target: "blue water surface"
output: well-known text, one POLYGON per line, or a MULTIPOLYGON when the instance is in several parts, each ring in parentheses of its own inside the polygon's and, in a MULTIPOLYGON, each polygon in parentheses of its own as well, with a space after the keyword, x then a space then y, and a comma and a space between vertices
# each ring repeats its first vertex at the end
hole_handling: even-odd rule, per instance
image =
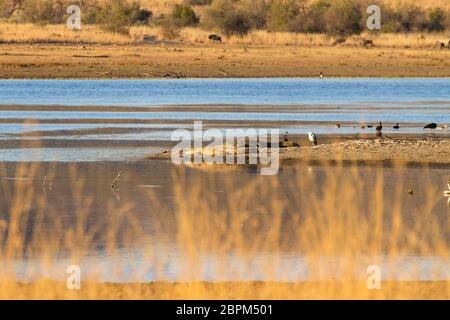
POLYGON ((143 80, 0 80, 0 104, 32 105, 103 106, 141 106, 164 105, 206 104, 240 104, 283 105, 310 104, 336 104, 366 102, 450 102, 450 79, 446 78, 363 78, 297 79, 223 79, 143 80))

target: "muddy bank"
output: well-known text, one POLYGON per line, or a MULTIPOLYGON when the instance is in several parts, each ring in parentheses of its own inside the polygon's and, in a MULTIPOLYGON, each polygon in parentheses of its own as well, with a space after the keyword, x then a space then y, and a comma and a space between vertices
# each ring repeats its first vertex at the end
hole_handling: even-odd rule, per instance
MULTIPOLYGON (((395 162, 405 162, 431 164, 450 165, 450 139, 446 138, 404 138, 363 139, 359 139, 340 141, 331 141, 315 146, 305 145, 305 143, 297 147, 279 148, 280 160, 303 161, 353 161, 384 162, 388 163, 395 162)), ((170 151, 168 150, 163 153, 147 157, 147 159, 165 159, 170 160, 171 156, 170 151)))

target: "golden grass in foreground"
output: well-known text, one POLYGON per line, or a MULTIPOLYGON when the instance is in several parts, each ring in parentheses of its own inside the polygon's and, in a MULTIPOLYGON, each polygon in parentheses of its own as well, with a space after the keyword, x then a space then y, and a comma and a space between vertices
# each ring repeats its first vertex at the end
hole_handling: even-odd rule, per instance
MULTIPOLYGON (((0 299, 118 298, 122 299, 221 298, 253 298, 313 299, 368 298, 386 299, 419 298, 449 299, 450 295, 449 279, 432 282, 418 282, 419 259, 413 259, 408 268, 394 267, 391 271, 412 281, 389 281, 387 274, 380 291, 368 290, 365 285, 367 265, 393 263, 405 257, 436 257, 449 260, 448 219, 435 211, 437 204, 442 202, 441 190, 425 181, 426 188, 422 189, 425 201, 416 208, 419 214, 404 211, 405 187, 400 178, 393 189, 387 189, 383 176, 383 168, 370 168, 377 178, 372 182, 366 182, 357 166, 349 169, 339 165, 329 167, 321 174, 305 167, 293 169, 288 180, 275 177, 256 177, 244 182, 237 179, 238 174, 224 176, 221 172, 193 176, 193 171, 177 170, 172 174, 174 207, 168 206, 153 192, 148 192, 148 200, 158 212, 149 212, 147 218, 134 215, 134 204, 104 200, 104 213, 92 211, 92 196, 84 192, 88 182, 80 178, 75 169, 70 169, 70 190, 76 204, 73 213, 51 211, 50 194, 62 192, 58 189, 20 179, 12 184, 3 179, 0 186, 2 197, 12 200, 3 203, 0 225, 0 262, 0 299), (65 284, 65 269, 70 263, 82 266, 82 289, 78 291, 67 290, 65 284), (132 285, 106 284, 105 274, 113 279, 131 278, 132 285), (286 263, 285 256, 301 258, 302 265, 286 263), (154 284, 144 281, 149 273, 153 274, 154 284), (151 225, 154 231, 149 232, 144 225, 151 225), (177 272, 167 271, 175 264, 177 272), (254 277, 260 277, 263 282, 254 282, 254 277), (309 271, 305 274, 300 270, 306 266, 309 271), (202 281, 207 276, 214 283, 202 281), (296 281, 291 275, 302 275, 296 281)), ((24 164, 18 167, 16 177, 36 176, 39 169, 36 165, 24 164)), ((429 267, 428 272, 430 276, 446 267, 446 263, 429 267)), ((46 171, 48 181, 55 180, 51 165, 46 171)), ((57 200, 70 195, 57 194, 57 200)), ((398 168, 398 177, 402 177, 402 169, 398 168)), ((7 175, 0 169, 1 176, 7 175)))
POLYGON ((82 290, 78 291, 67 291, 65 282, 43 280, 31 285, 14 283, 4 284, 3 289, 9 293, 6 297, 13 299, 145 299, 160 300, 197 299, 205 300, 212 299, 226 300, 230 299, 241 300, 253 299, 257 298, 274 300, 313 299, 371 299, 375 300, 386 299, 448 299, 450 281, 422 282, 383 282, 383 290, 368 291, 365 282, 355 283, 321 282, 284 283, 268 282, 203 282, 177 283, 161 282, 146 284, 139 283, 131 284, 122 284, 100 283, 93 282, 83 283, 82 290))

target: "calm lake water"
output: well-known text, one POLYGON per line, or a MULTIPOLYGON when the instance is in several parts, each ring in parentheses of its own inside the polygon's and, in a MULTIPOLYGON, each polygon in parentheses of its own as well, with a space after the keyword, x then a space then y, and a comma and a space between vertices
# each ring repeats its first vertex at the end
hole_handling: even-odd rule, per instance
POLYGON ((99 106, 112 105, 135 106, 191 104, 249 104, 266 105, 329 104, 365 103, 432 102, 450 102, 450 78, 381 79, 356 78, 358 79, 201 79, 175 80, 13 80, 0 80, 0 104, 35 105, 62 105, 73 106, 88 105, 99 106))
MULTIPOLYGON (((305 239, 294 236, 300 221, 296 217, 317 219, 307 200, 315 194, 320 198, 330 179, 336 175, 343 186, 351 182, 359 186, 359 195, 369 207, 379 200, 372 190, 379 180, 383 181, 383 209, 385 220, 381 251, 374 255, 364 251, 350 259, 355 268, 355 277, 366 280, 366 267, 375 263, 383 269, 383 280, 450 280, 450 258, 439 254, 439 247, 427 242, 426 237, 415 229, 429 203, 432 202, 432 222, 440 227, 435 230, 434 237, 444 243, 450 244, 450 235, 447 231, 449 207, 439 188, 430 196, 430 185, 436 187, 445 186, 450 172, 447 168, 360 166, 339 166, 294 164, 285 166, 275 177, 279 182, 269 196, 257 197, 255 186, 270 183, 271 177, 261 177, 255 168, 243 167, 233 170, 198 170, 188 168, 185 172, 176 171, 170 161, 112 161, 84 163, 42 163, 33 176, 23 172, 17 177, 19 163, 0 163, 0 194, 10 194, 17 184, 25 183, 37 199, 30 209, 26 239, 30 239, 38 222, 38 231, 50 236, 55 232, 52 228, 54 219, 60 219, 66 229, 73 229, 81 219, 85 224, 86 232, 99 229, 87 255, 77 262, 83 270, 83 277, 96 276, 105 281, 123 282, 203 280, 212 281, 239 280, 310 281, 319 278, 339 279, 341 270, 349 258, 324 253, 314 267, 300 248, 305 239), (201 220, 190 222, 209 226, 205 234, 191 234, 192 238, 199 241, 198 258, 192 261, 177 233, 181 222, 179 214, 183 196, 175 191, 180 187, 198 188, 197 199, 188 197, 190 193, 184 188, 189 204, 201 203, 211 206, 205 217, 202 207, 193 214, 201 220), (394 258, 388 258, 394 204, 401 203, 400 217, 403 230, 411 230, 409 237, 413 236, 429 245, 430 249, 412 246, 394 258), (242 210, 244 216, 238 232, 242 232, 242 246, 247 248, 242 252, 224 239, 224 246, 230 245, 229 249, 218 252, 208 245, 207 238, 218 228, 227 228, 227 221, 233 221, 235 210, 242 210), (253 246, 254 239, 264 239, 272 225, 266 215, 275 215, 276 209, 272 207, 274 199, 285 203, 280 231, 279 248, 273 249, 270 244, 253 246), (118 239, 114 246, 114 254, 105 246, 110 228, 104 228, 113 220, 124 227, 115 226, 118 239), (111 189, 110 184, 120 170, 121 177, 116 190, 111 189), (81 193, 73 191, 77 182, 84 184, 81 193), (315 182, 313 186, 301 182, 309 176, 315 182), (52 183, 52 188, 43 190, 43 182, 47 175, 47 184, 52 183), (123 216, 122 208, 131 204, 132 209, 123 216), (130 220, 140 225, 136 230, 128 226, 130 220), (396 193, 399 185, 403 186, 405 192, 396 193), (414 189, 414 196, 407 195, 407 189, 414 189), (45 210, 40 212, 40 203, 45 203, 45 210), (246 194, 250 194, 245 202, 241 197, 246 194), (79 217, 81 207, 86 214, 79 217)), ((39 257, 30 252, 28 257, 15 265, 17 277, 25 281, 32 279, 34 274, 62 280, 66 275, 66 267, 74 262, 60 252, 52 259, 50 268, 41 268, 39 257)), ((0 196, 0 221, 8 219, 8 209, 14 205, 13 199, 0 196)), ((363 227, 370 209, 361 205, 360 219, 363 227)), ((233 238, 233 234, 226 232, 223 239, 233 238)), ((71 247, 84 243, 75 241, 71 247)))
MULTIPOLYGON (((178 245, 176 222, 177 213, 174 192, 179 176, 173 174, 174 166, 168 161, 136 161, 153 152, 161 152, 170 138, 173 130, 179 128, 192 129, 193 120, 204 120, 206 125, 223 130, 229 127, 279 128, 292 134, 303 135, 310 130, 319 134, 376 134, 367 125, 382 121, 388 134, 429 134, 422 129, 424 125, 431 122, 450 125, 450 79, 246 79, 126 80, 0 80, 0 194, 10 194, 18 181, 31 181, 32 194, 38 197, 37 202, 45 205, 44 216, 38 229, 46 231, 46 222, 50 225, 55 213, 62 218, 66 227, 76 223, 79 206, 87 199, 92 199, 86 226, 105 225, 116 211, 131 202, 134 206, 130 214, 143 229, 138 242, 144 246, 117 243, 117 256, 110 257, 101 246, 92 248, 91 255, 79 263, 89 273, 94 265, 101 266, 104 281, 128 281, 179 280, 189 259, 178 245), (154 258, 162 268, 159 273, 143 264, 145 242, 153 243, 154 258), (34 176, 16 177, 21 162, 37 162, 44 161, 34 176), (72 189, 74 181, 71 168, 76 168, 76 181, 84 181, 83 194, 75 194, 72 189), (143 274, 136 278, 126 272, 117 276, 112 271, 117 265, 143 274), (118 171, 122 172, 119 189, 113 191, 110 186, 118 171), (45 181, 52 184, 52 190, 43 187, 45 181), (395 123, 400 123, 401 130, 392 130, 395 123), (168 211, 161 214, 159 203, 168 211), (149 196, 150 191, 155 193, 157 201, 149 196)), ((362 182, 361 197, 372 203, 376 200, 372 190, 378 175, 384 176, 385 206, 398 200, 394 189, 400 184, 415 190, 413 198, 404 192, 401 197, 402 220, 405 225, 417 222, 430 191, 425 181, 431 181, 436 190, 433 194, 433 213, 439 226, 448 225, 448 205, 441 193, 450 175, 449 167, 376 168, 360 166, 360 178, 354 182, 362 182)), ((248 253, 252 259, 246 260, 231 251, 226 253, 206 252, 201 254, 201 270, 194 275, 201 280, 265 280, 264 266, 277 263, 270 267, 277 280, 293 281, 311 279, 309 266, 296 242, 289 242, 289 222, 282 225, 282 241, 287 241, 286 251, 255 250, 248 253)), ((449 258, 431 250, 422 256, 412 252, 393 261, 386 261, 383 251, 377 258, 358 256, 358 277, 366 278, 366 266, 377 261, 386 273, 386 279, 438 280, 449 279, 449 258), (413 276, 403 270, 418 268, 413 276)), ((205 182, 213 175, 217 182, 215 188, 204 188, 209 192, 225 196, 240 188, 246 193, 245 187, 263 179, 253 167, 240 170, 211 173, 199 170, 188 170, 187 178, 205 182)), ((283 188, 295 182, 295 172, 303 169, 305 175, 315 175, 316 187, 325 187, 328 182, 324 177, 325 167, 297 165, 283 168, 278 175, 280 193, 293 204, 300 194, 314 192, 308 188, 283 193, 283 188)), ((53 269, 42 270, 48 277, 64 278, 68 261, 63 253, 52 262, 53 269)), ((324 256, 322 274, 337 278, 341 257, 324 256)), ((9 220, 8 212, 15 200, 11 197, 0 197, 0 222, 9 220)), ((18 278, 27 280, 26 271, 34 263, 31 257, 27 263, 19 262, 15 268, 18 278)), ((27 230, 31 235, 37 224, 35 217, 40 211, 32 205, 27 230)), ((271 207, 262 199, 247 209, 256 217, 260 206, 271 207)), ((267 226, 261 223, 255 231, 245 233, 250 244, 253 236, 263 233, 267 226)), ((342 175, 342 184, 348 180, 353 166, 348 166, 342 175)), ((295 217, 299 210, 294 206, 285 212, 288 218, 295 217)), ((439 237, 448 243, 449 233, 441 230, 439 237)), ((210 212, 210 221, 215 221, 218 215, 227 212, 210 212)), ((448 136, 450 132, 437 130, 433 135, 448 136)), ((243 222, 242 228, 252 228, 251 222, 243 222)), ((391 208, 386 207, 386 218, 393 214, 391 208)), ((369 211, 360 213, 363 218, 369 211)))
MULTIPOLYGON (((40 139, 44 141, 59 141, 56 146, 49 142, 45 147, 60 147, 65 140, 67 146, 87 141, 96 142, 96 148, 107 140, 109 148, 114 140, 116 149, 125 141, 128 147, 130 142, 148 143, 169 141, 173 130, 179 128, 192 128, 194 120, 203 120, 208 126, 224 130, 229 127, 256 128, 278 128, 284 132, 303 135, 310 130, 318 134, 375 134, 375 130, 367 127, 382 121, 385 133, 424 134, 423 126, 432 122, 450 125, 450 79, 445 78, 385 79, 197 79, 173 80, 0 80, 0 148, 8 146, 9 151, 0 151, 0 160, 73 160, 77 153, 61 152, 43 152, 43 156, 35 158, 29 152, 18 149, 11 141, 40 139), (401 125, 400 131, 392 128, 397 122, 401 125)), ((89 161, 104 160, 97 152, 80 149, 79 160, 89 161)), ((447 130, 436 130, 436 135, 448 135, 447 130)), ((133 152, 137 156, 141 156, 141 152, 133 152)))

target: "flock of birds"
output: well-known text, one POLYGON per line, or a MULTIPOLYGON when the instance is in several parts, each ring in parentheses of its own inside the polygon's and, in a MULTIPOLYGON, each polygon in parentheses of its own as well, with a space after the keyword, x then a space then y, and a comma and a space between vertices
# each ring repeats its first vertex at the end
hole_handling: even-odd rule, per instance
MULTIPOLYGON (((433 130, 437 129, 442 131, 446 131, 448 130, 448 126, 446 124, 439 127, 437 123, 431 123, 422 128, 425 130, 433 130)), ((316 134, 312 132, 307 132, 308 137, 310 142, 314 145, 318 145, 318 139, 316 134)), ((377 136, 381 136, 382 134, 383 126, 382 122, 379 122, 379 126, 378 124, 375 129, 376 131, 377 136)), ((400 126, 397 122, 392 128, 395 130, 400 130, 400 126)), ((374 124, 368 124, 367 127, 369 129, 374 127, 374 124)), ((341 124, 337 122, 336 127, 337 128, 341 128, 341 124)), ((365 130, 366 126, 364 125, 360 127, 365 130)))

